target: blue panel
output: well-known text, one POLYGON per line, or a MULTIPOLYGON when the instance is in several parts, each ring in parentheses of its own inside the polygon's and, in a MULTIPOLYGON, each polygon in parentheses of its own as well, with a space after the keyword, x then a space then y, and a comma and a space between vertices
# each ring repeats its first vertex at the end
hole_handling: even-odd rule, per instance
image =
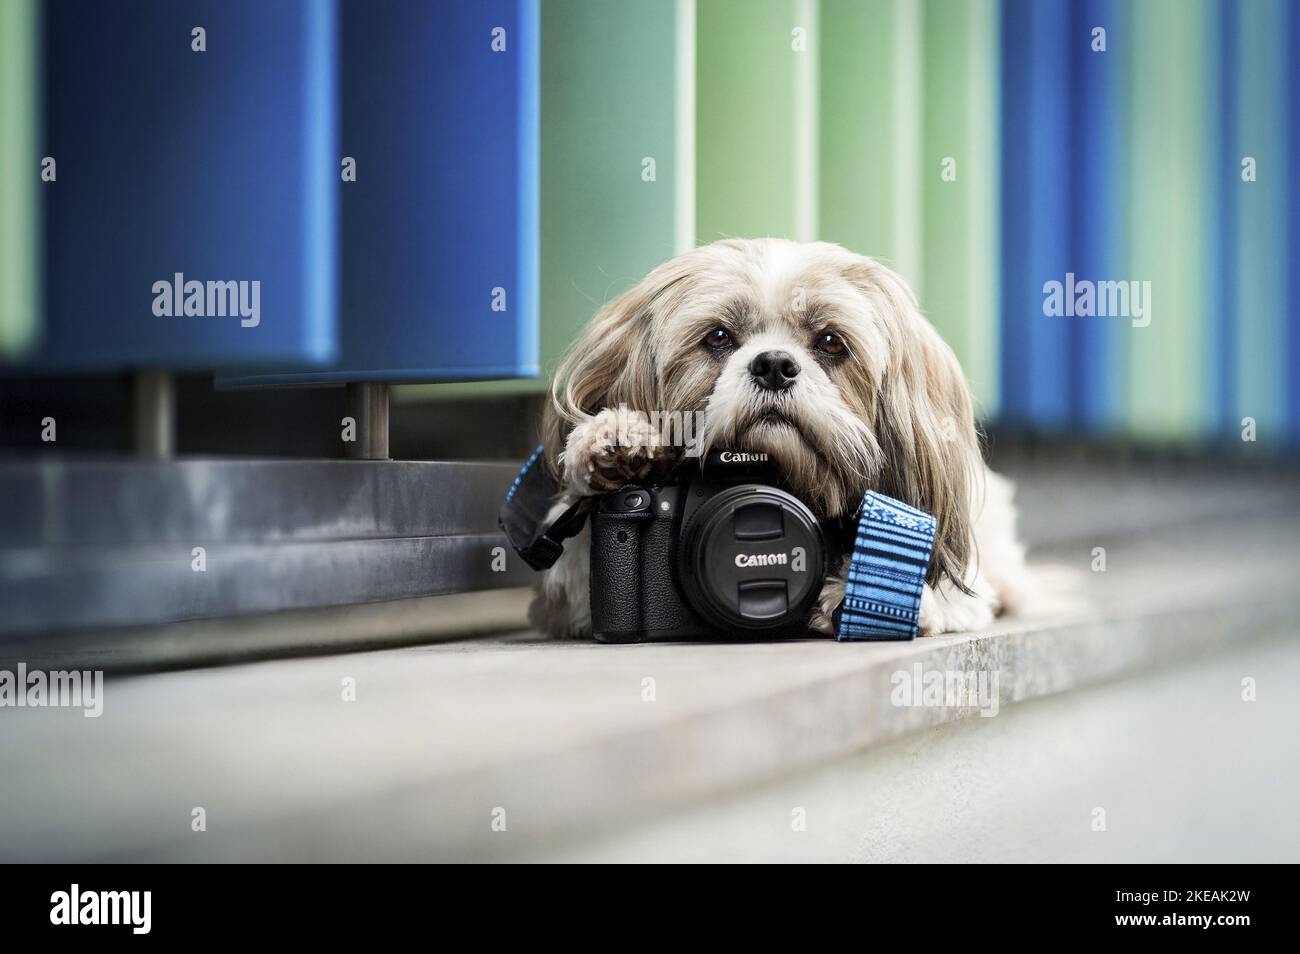
MULTIPOLYGON (((1127 75, 1130 35, 1125 25, 1123 0, 1082 0, 1071 7, 1069 14, 1069 91, 1071 116, 1069 264, 1080 279, 1117 280, 1126 276, 1126 237, 1127 75), (1097 26, 1107 30, 1107 50, 1093 51, 1090 33, 1097 26)), ((1069 386, 1074 423, 1093 432, 1117 429, 1123 424, 1125 381, 1123 335, 1128 334, 1128 326, 1109 321, 1061 319, 1068 325, 1069 386)))
MULTIPOLYGON (((47 332, 33 364, 48 369, 201 368, 262 362, 322 362, 332 360, 337 346, 335 141, 336 13, 332 0, 266 3, 261 0, 135 0, 127 4, 64 0, 46 5, 46 112, 44 154, 56 159, 57 179, 44 185, 47 332), (155 315, 155 282, 171 283, 179 272, 187 282, 246 282, 244 303, 252 312, 254 281, 258 282, 257 318, 155 315), (192 49, 194 27, 206 29, 206 53, 192 49)), ((207 286, 192 302, 209 308, 207 286)), ((215 289, 210 306, 227 300, 215 289)))
POLYGON ((426 381, 533 376, 538 373, 537 287, 538 173, 538 15, 535 0, 481 0, 473 3, 389 0, 342 5, 342 154, 356 159, 356 182, 341 183, 342 353, 329 371, 245 375, 221 381, 226 386, 363 380, 426 381), (504 29, 505 50, 493 50, 494 30, 504 29), (494 289, 504 290, 505 311, 494 310, 494 289))
POLYGON ((1049 281, 1063 282, 1072 265, 1068 254, 1069 172, 1068 86, 1066 79, 1070 37, 1063 0, 1008 0, 1003 6, 1001 65, 1004 127, 1002 131, 1003 295, 1001 380, 1003 392, 1002 415, 1008 422, 1052 429, 1068 424, 1070 401, 1067 356, 1069 318, 1045 316, 1043 285, 1049 281))
MULTIPOLYGON (((1289 267, 1287 271, 1286 317, 1288 358, 1287 362, 1288 372, 1287 392, 1289 435, 1294 444, 1300 445, 1300 184, 1293 172, 1287 178, 1287 237, 1289 267)), ((1300 3, 1290 3, 1287 9, 1288 52, 1285 78, 1289 93, 1287 143, 1288 162, 1292 171, 1300 166, 1300 3)))

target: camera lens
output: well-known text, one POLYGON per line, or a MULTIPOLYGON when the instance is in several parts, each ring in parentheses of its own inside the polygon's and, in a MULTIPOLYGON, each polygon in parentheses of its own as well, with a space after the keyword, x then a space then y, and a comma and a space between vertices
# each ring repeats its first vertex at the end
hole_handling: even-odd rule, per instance
POLYGON ((624 500, 625 507, 629 510, 635 510, 641 508, 644 502, 644 498, 642 494, 638 493, 629 493, 624 500))
POLYGON ((730 487, 705 502, 683 528, 679 542, 679 579, 690 604, 706 621, 723 630, 759 633, 792 632, 803 625, 824 580, 824 539, 818 522, 807 506, 787 492, 766 484, 744 484, 730 487))

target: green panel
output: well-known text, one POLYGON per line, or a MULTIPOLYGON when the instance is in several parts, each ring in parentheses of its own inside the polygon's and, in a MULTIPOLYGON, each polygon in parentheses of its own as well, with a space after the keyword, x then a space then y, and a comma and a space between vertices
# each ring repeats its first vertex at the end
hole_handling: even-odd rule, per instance
POLYGON ((990 0, 927 0, 924 9, 924 133, 922 154, 924 282, 917 292, 926 313, 957 354, 983 412, 994 411, 998 392, 997 333, 998 166, 997 161, 997 6, 990 0))
POLYGON ((977 402, 978 411, 989 418, 998 412, 1000 389, 1000 207, 999 170, 1000 158, 999 5, 996 0, 969 0, 970 14, 968 43, 970 52, 967 101, 971 120, 967 129, 969 157, 965 181, 969 205, 967 252, 970 270, 966 338, 960 353, 977 402))
POLYGON ((820 16, 820 237, 887 260, 913 285, 923 309, 957 352, 985 415, 995 411, 998 391, 997 330, 998 169, 997 6, 994 0, 930 0, 926 3, 892 0, 822 0, 820 16), (947 156, 956 161, 956 181, 943 181, 941 164, 947 156))
POLYGON ((39 188, 38 105, 40 101, 37 0, 0 0, 0 356, 16 357, 34 342, 40 309, 39 238, 39 188))
POLYGON ((1237 190, 1237 234, 1227 239, 1236 243, 1235 376, 1236 386, 1234 422, 1248 415, 1256 419, 1261 445, 1280 438, 1286 429, 1286 356, 1285 297, 1287 274, 1285 217, 1288 186, 1298 170, 1286 166, 1287 91, 1285 86, 1286 10, 1282 0, 1264 0, 1240 7, 1237 46, 1238 75, 1236 141, 1240 156, 1253 156, 1258 164, 1256 182, 1242 182, 1240 165, 1228 170, 1233 180, 1220 186, 1237 190))
POLYGON ((653 267, 675 254, 679 243, 679 209, 690 209, 691 169, 680 168, 677 126, 684 103, 677 86, 689 63, 678 60, 684 37, 692 35, 682 16, 690 14, 691 4, 670 0, 640 0, 636 4, 585 0, 547 0, 542 4, 541 105, 541 360, 544 377, 526 380, 395 388, 397 399, 543 390, 565 349, 600 306, 633 285, 653 267), (653 181, 644 172, 646 159, 654 159, 653 181))
POLYGON ((819 196, 820 238, 881 259, 896 268, 915 288, 921 280, 920 261, 921 183, 919 164, 921 136, 921 45, 919 4, 890 0, 823 0, 820 13, 819 196))
POLYGON ((815 231, 815 208, 810 204, 815 192, 815 92, 808 76, 815 76, 816 36, 815 5, 794 0, 698 0, 696 60, 697 159, 696 178, 696 237, 701 244, 727 237, 759 237, 812 238, 815 231), (794 49, 794 30, 805 30, 806 49, 794 49))
POLYGON ((1205 107, 1212 91, 1207 87, 1213 72, 1203 67, 1209 55, 1210 8, 1206 0, 1148 0, 1130 7, 1132 30, 1130 211, 1131 280, 1151 281, 1150 324, 1143 328, 1130 327, 1128 419, 1132 433, 1143 437, 1177 439, 1200 436, 1205 418, 1203 382, 1208 372, 1206 270, 1217 265, 1207 260, 1207 197, 1211 188, 1205 107))

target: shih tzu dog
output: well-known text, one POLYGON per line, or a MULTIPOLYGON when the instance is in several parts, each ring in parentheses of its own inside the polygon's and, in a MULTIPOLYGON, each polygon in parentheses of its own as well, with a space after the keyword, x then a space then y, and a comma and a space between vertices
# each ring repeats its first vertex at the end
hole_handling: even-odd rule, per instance
MULTIPOLYGON (((970 393, 954 353, 922 315, 908 286, 888 267, 833 244, 761 239, 718 241, 669 260, 596 315, 557 372, 543 424, 547 463, 563 490, 556 514, 580 497, 606 492, 657 470, 668 473, 684 459, 683 449, 647 430, 668 411, 701 416, 705 425, 698 445, 764 453, 777 462, 787 486, 819 515, 832 518, 854 513, 865 491, 871 488, 933 514, 938 522, 933 556, 919 611, 922 635, 979 629, 1023 602, 1031 587, 1017 535, 1010 483, 987 470, 981 454, 970 393)), ((542 579, 532 611, 533 624, 553 636, 591 636, 588 538, 584 530, 542 579)), ((811 628, 831 635, 831 615, 843 600, 845 567, 838 566, 825 582, 811 628)))

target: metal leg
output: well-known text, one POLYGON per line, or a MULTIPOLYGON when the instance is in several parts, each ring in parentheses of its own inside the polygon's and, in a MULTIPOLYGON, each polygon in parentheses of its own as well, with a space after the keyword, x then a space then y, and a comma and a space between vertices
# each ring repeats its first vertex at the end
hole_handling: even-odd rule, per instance
POLYGON ((389 387, 387 383, 365 382, 347 385, 349 414, 356 420, 356 441, 348 444, 349 456, 355 459, 370 460, 385 460, 389 458, 389 387))
POLYGON ((140 456, 156 459, 169 459, 175 454, 175 398, 173 378, 169 372, 152 370, 138 372, 133 375, 131 383, 132 447, 140 456))

